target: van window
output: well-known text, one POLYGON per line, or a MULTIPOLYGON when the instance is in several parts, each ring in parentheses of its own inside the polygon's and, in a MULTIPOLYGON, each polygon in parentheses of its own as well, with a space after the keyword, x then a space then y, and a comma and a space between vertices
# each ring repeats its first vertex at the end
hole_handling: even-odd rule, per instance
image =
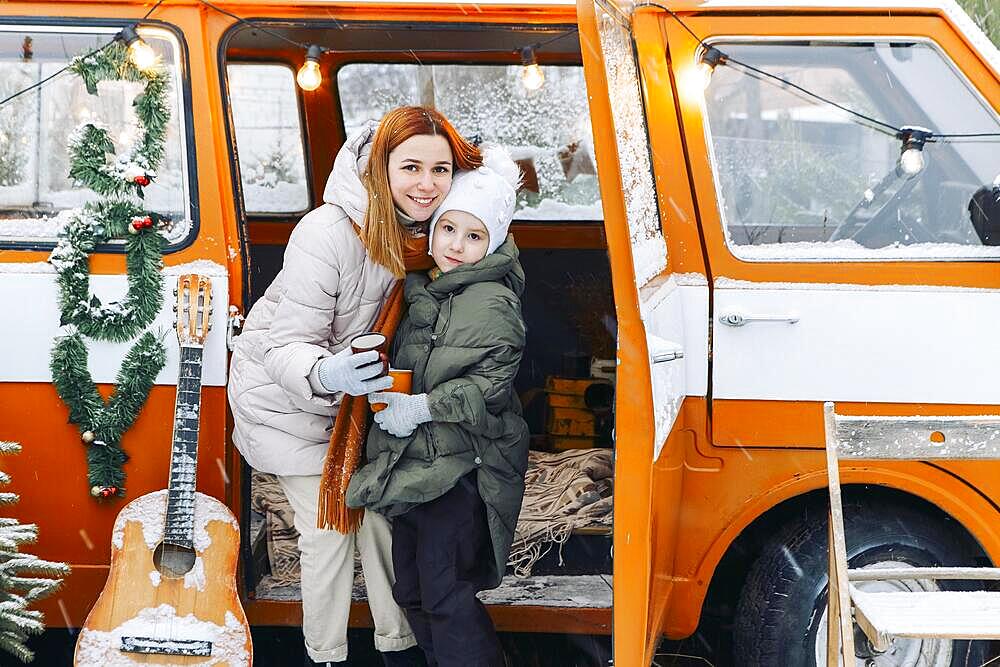
POLYGON ((248 214, 278 214, 299 213, 310 207, 311 199, 307 183, 299 100, 292 70, 287 66, 279 64, 260 64, 234 63, 227 66, 230 100, 238 150, 245 209, 248 214))
MULTIPOLYGON (((106 127, 119 152, 139 137, 132 102, 142 88, 142 83, 119 81, 101 82, 98 96, 88 94, 82 80, 68 70, 0 107, 0 242, 54 242, 66 219, 59 214, 95 199, 97 195, 69 178, 68 140, 78 126, 89 121, 106 127)), ((98 48, 109 42, 120 28, 101 27, 0 25, 0 99, 4 99, 60 71, 75 57, 98 48)), ((170 218, 174 223, 165 233, 172 243, 185 238, 192 229, 180 69, 178 62, 179 45, 174 35, 164 29, 144 28, 139 33, 156 52, 169 76, 168 102, 171 115, 167 133, 164 157, 152 183, 144 189, 144 206, 170 218)))
MULTIPOLYGON (((923 166, 901 163, 902 142, 892 131, 831 106, 790 87, 732 64, 717 68, 704 95, 721 216, 733 254, 747 260, 1000 257, 1000 233, 977 216, 977 199, 992 193, 1000 167, 998 138, 939 139, 923 146, 923 166)), ((790 41, 779 43, 718 43, 712 45, 736 59, 770 73, 853 110, 897 128, 916 126, 941 134, 1000 132, 1000 119, 951 63, 932 45, 921 41, 852 43, 790 41)))
POLYGON ((433 106, 443 113, 465 137, 504 144, 521 166, 525 184, 519 194, 515 220, 602 220, 602 213, 593 152, 593 141, 583 72, 580 66, 543 66, 544 84, 536 90, 527 90, 521 81, 522 66, 486 65, 435 65, 354 63, 343 66, 338 73, 338 89, 345 127, 348 133, 370 119, 378 119, 389 110, 399 105, 422 104, 433 106))

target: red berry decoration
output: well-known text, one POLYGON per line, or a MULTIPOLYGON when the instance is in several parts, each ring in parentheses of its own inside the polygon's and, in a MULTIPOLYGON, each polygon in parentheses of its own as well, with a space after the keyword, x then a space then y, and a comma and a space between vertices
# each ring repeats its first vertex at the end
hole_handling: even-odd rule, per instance
POLYGON ((141 186, 147 186, 150 182, 150 178, 146 175, 141 175, 134 177, 133 182, 141 186))
POLYGON ((153 219, 149 216, 145 216, 140 220, 140 224, 141 228, 151 228, 153 225, 153 219))

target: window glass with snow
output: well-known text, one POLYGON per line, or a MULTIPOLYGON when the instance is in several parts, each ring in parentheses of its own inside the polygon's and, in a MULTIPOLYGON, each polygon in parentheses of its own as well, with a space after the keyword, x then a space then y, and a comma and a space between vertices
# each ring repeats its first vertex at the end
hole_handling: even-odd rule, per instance
POLYGON ((603 216, 593 154, 593 143, 583 70, 576 66, 544 66, 540 68, 544 76, 541 86, 532 90, 524 84, 521 66, 485 65, 436 65, 355 63, 344 66, 338 71, 338 89, 345 127, 348 133, 369 119, 377 119, 396 106, 414 104, 433 106, 444 114, 466 138, 505 145, 520 166, 524 177, 524 185, 519 193, 515 220, 601 220, 603 216))
MULTIPOLYGON (((106 169, 124 174, 130 170, 129 154, 142 135, 132 103, 143 90, 142 82, 102 81, 95 95, 89 94, 81 78, 65 69, 75 56, 87 54, 109 43, 120 28, 101 27, 0 25, 0 100, 16 96, 0 106, 0 242, 54 242, 71 211, 99 197, 70 177, 70 155, 68 146, 76 130, 88 123, 107 129, 115 154, 106 154, 106 169)), ((171 32, 156 28, 143 28, 139 34, 155 53, 168 78, 166 98, 170 116, 165 139, 165 152, 158 168, 143 191, 143 207, 166 218, 162 230, 172 243, 184 239, 191 229, 184 117, 178 60, 179 45, 171 32)))
POLYGON ((780 81, 730 62, 716 68, 704 95, 721 216, 730 248, 738 257, 750 260, 806 259, 1000 257, 1000 214, 996 200, 1000 195, 1000 138, 934 136, 919 149, 896 132, 909 127, 939 135, 1000 133, 1000 117, 933 44, 917 40, 841 43, 827 42, 716 43, 712 45, 736 60, 785 80, 780 81), (862 118, 818 98, 822 97, 868 118, 862 118), (785 83, 803 87, 812 95, 785 83))
POLYGON ((301 212, 310 207, 311 200, 307 183, 297 91, 293 71, 286 65, 233 63, 227 66, 230 99, 238 153, 245 208, 248 214, 276 214, 301 212))

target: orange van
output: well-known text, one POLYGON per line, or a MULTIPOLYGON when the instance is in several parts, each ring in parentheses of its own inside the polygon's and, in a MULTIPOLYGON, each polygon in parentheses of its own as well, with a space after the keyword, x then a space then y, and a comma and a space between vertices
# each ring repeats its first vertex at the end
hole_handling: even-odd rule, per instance
MULTIPOLYGON (((635 3, 619 0, 454 2, 335 0, 14 0, 0 3, 0 301, 6 318, 0 379, 0 438, 22 442, 24 452, 1 463, 21 497, 16 516, 41 527, 35 554, 73 566, 62 589, 41 605, 49 627, 79 627, 108 577, 113 524, 125 501, 166 487, 178 374, 178 344, 161 334, 166 356, 138 417, 122 437, 124 483, 97 484, 87 460, 94 438, 69 421, 49 363, 55 337, 67 332, 60 311, 60 263, 49 259, 76 209, 96 197, 71 171, 69 153, 87 123, 107 129, 109 152, 136 144, 135 81, 104 80, 93 93, 65 67, 75 56, 99 50, 132 25, 164 72, 165 148, 155 175, 117 155, 163 239, 163 302, 143 328, 170 332, 176 275, 197 273, 210 279, 215 307, 203 346, 197 488, 223 501, 240 520, 240 585, 246 616, 255 625, 298 625, 298 582, 274 578, 264 483, 232 448, 226 398, 227 348, 241 318, 280 268, 283 247, 296 220, 319 203, 336 152, 351 129, 401 103, 433 104, 466 135, 508 145, 527 176, 513 227, 528 279, 524 308, 530 337, 518 385, 538 450, 613 446, 614 529, 579 531, 597 548, 571 573, 513 577, 487 601, 500 631, 612 634, 615 665, 650 665, 660 639, 698 636, 716 665, 817 665, 825 654, 826 514, 822 403, 835 400, 839 413, 897 415, 997 413, 1000 362, 990 351, 1000 319, 1000 53, 953 0, 683 0, 635 3), (600 410, 579 408, 560 431, 554 388, 581 384, 614 383, 614 419, 602 436, 600 410)), ((1000 563, 1000 467, 963 462, 860 463, 843 469, 849 555, 854 566, 1000 563)), ((858 665, 979 665, 992 654, 985 642, 898 639, 885 654, 857 641, 858 665)), ((90 292, 111 304, 129 289, 123 240, 102 237, 90 253, 90 292)), ((89 340, 83 368, 107 399, 133 340, 89 340)), ((357 600, 351 623, 370 624, 366 604, 357 600)))

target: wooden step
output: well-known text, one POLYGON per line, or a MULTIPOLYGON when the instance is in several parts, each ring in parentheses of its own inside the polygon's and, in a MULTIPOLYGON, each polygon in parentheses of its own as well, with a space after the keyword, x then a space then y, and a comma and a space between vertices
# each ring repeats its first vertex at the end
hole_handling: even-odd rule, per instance
MULTIPOLYGON (((486 605, 498 632, 534 632, 607 635, 611 633, 612 592, 610 575, 581 575, 577 576, 542 576, 522 578, 506 576, 499 588, 481 593, 480 597, 486 605)), ((301 623, 300 590, 298 586, 279 587, 270 585, 269 578, 265 576, 258 585, 254 597, 245 604, 247 616, 252 625, 295 625, 301 623)), ((372 627, 372 620, 367 604, 363 583, 356 579, 350 621, 351 627, 372 627)))
POLYGON ((856 608, 877 632, 886 636, 923 637, 943 637, 963 639, 1000 639, 1000 592, 986 591, 869 592, 864 592, 854 589, 850 592, 856 608))

